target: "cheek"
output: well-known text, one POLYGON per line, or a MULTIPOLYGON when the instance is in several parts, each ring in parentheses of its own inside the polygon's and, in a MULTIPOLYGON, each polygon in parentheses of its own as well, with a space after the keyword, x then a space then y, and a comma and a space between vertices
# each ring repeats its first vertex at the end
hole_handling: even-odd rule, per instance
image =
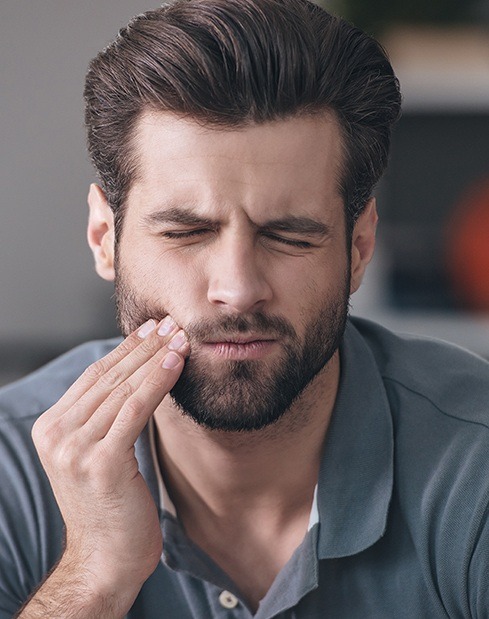
POLYGON ((298 280, 294 288, 294 282, 289 279, 288 290, 294 290, 293 294, 289 292, 289 298, 294 301, 292 310, 298 318, 302 335, 310 325, 312 320, 326 310, 338 306, 342 306, 349 297, 349 272, 347 260, 342 264, 336 264, 335 268, 315 265, 303 278, 298 280))
POLYGON ((279 314, 291 322, 298 335, 302 338, 306 327, 310 321, 311 317, 323 303, 326 290, 324 279, 317 269, 314 270, 310 268, 305 269, 301 268, 294 269, 290 267, 274 280, 274 300, 269 310, 272 314, 279 314))
POLYGON ((206 296, 205 273, 195 262, 182 259, 166 251, 159 257, 146 257, 145 264, 139 265, 138 270, 138 278, 142 283, 145 293, 155 304, 165 308, 180 325, 184 326, 196 318, 202 311, 202 306, 206 296))
POLYGON ((288 268, 284 270, 281 277, 283 290, 293 292, 296 298, 311 299, 316 298, 323 299, 335 294, 343 285, 348 266, 346 258, 342 255, 340 259, 324 254, 313 259, 306 257, 300 260, 300 264, 294 265, 288 265, 288 268))

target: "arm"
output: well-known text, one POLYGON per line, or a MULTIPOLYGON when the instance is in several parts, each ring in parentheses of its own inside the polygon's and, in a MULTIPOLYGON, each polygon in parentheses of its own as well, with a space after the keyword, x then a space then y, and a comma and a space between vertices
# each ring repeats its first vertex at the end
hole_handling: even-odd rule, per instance
POLYGON ((126 615, 125 607, 130 608, 137 591, 133 598, 114 593, 118 590, 105 590, 93 580, 84 576, 83 567, 76 563, 70 563, 69 558, 65 554, 57 565, 31 598, 19 611, 14 618, 31 619, 54 617, 76 619, 98 619, 102 617, 110 619, 126 615))
POLYGON ((168 352, 172 347, 171 339, 179 330, 174 325, 168 335, 158 335, 158 328, 145 335, 133 333, 113 352, 88 368, 56 405, 39 418, 33 429, 33 439, 62 514, 66 531, 65 549, 60 561, 37 591, 17 615, 18 619, 34 619, 49 616, 64 618, 90 619, 94 618, 115 619, 126 615, 143 583, 155 569, 161 555, 162 539, 156 506, 139 471, 134 450, 135 441, 151 416, 180 376, 188 348, 186 343, 176 352, 168 352), (171 359, 175 361, 174 367, 166 367, 171 359))

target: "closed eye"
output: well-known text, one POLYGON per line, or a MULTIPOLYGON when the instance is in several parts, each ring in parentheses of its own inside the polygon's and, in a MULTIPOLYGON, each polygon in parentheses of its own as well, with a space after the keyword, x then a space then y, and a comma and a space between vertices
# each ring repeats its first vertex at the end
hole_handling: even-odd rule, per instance
POLYGON ((308 242, 304 241, 294 240, 286 238, 270 233, 263 234, 266 238, 286 245, 304 249, 311 248, 312 244, 308 242))
MULTIPOLYGON (((172 240, 187 239, 203 235, 212 231, 208 229, 192 229, 194 230, 178 231, 166 231, 161 233, 162 237, 172 240)), ((281 244, 302 249, 306 249, 312 247, 312 244, 308 242, 290 239, 270 233, 267 233, 262 235, 270 240, 275 241, 281 244)))
POLYGON ((168 239, 184 239, 193 237, 205 234, 211 231, 207 229, 193 229, 195 230, 179 231, 166 231, 161 233, 161 236, 168 239))

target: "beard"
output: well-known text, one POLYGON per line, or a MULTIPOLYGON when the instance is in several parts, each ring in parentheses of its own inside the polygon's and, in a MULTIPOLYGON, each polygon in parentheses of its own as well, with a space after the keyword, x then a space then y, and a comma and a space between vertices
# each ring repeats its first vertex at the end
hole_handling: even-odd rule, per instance
MULTIPOLYGON (((275 423, 285 415, 311 382, 327 364, 336 352, 343 336, 349 309, 349 279, 346 274, 335 298, 326 300, 313 316, 304 321, 305 335, 301 340, 290 322, 283 317, 256 312, 238 316, 222 315, 214 320, 198 320, 183 327, 189 339, 191 351, 180 377, 170 393, 173 402, 182 413, 204 428, 229 432, 247 432, 261 429, 275 423), (216 334, 232 336, 248 333, 256 333, 279 340, 282 352, 273 360, 227 360, 214 364, 202 355, 199 344, 216 334)), ((123 269, 119 265, 115 282, 115 295, 118 325, 126 336, 150 318, 161 320, 168 312, 158 304, 138 296, 126 277, 123 269)))

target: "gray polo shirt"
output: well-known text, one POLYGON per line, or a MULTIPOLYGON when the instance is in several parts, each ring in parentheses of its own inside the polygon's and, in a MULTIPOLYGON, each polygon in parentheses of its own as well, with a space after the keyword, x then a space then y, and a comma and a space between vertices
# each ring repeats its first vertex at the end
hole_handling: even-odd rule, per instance
MULTIPOLYGON (((454 346, 430 340, 398 336, 370 322, 353 318, 348 325, 341 348, 342 371, 339 392, 324 447, 317 492, 318 522, 313 525, 260 604, 256 619, 307 619, 385 619, 489 618, 489 529, 487 521, 489 496, 489 363, 454 346)), ((53 404, 87 365, 108 352, 118 341, 85 344, 0 393, 0 619, 9 619, 59 557, 62 543, 62 522, 48 483, 30 440, 30 429, 37 416, 53 404)), ((200 549, 188 539, 171 511, 160 506, 160 518, 165 542, 162 560, 142 589, 128 617, 132 619, 248 619, 252 616, 233 581, 200 549)), ((154 468, 149 433, 145 431, 136 444, 141 471, 159 504, 158 480, 154 468)))

